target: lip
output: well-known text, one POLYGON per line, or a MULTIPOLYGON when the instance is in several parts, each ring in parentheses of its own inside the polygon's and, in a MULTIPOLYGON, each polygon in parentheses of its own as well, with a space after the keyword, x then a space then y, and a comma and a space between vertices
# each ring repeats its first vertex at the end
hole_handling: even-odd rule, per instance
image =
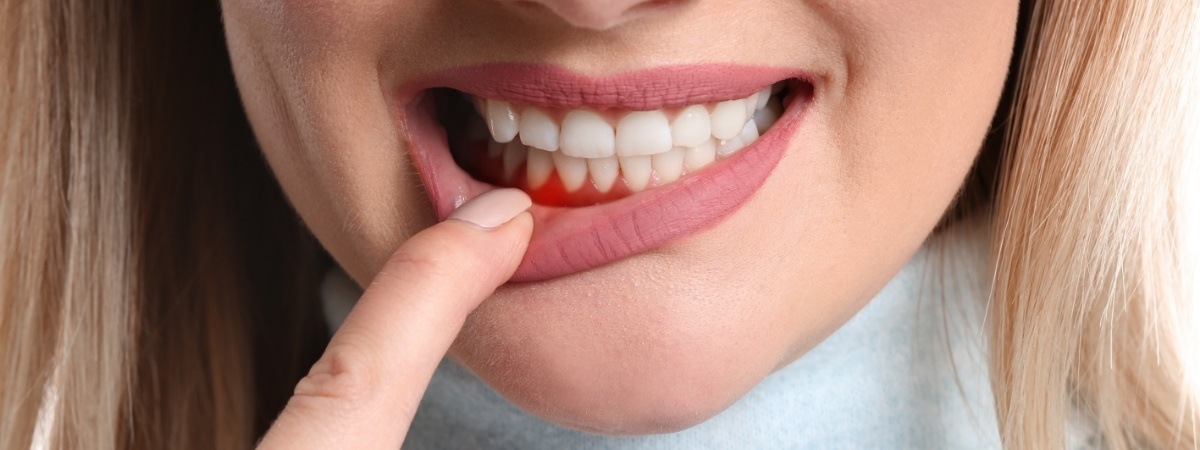
MULTIPOLYGON (((424 90, 444 86, 481 97, 559 109, 581 108, 646 110, 679 107, 745 97, 780 80, 799 79, 812 86, 812 78, 796 69, 719 64, 668 66, 603 77, 588 77, 556 66, 518 63, 494 63, 448 70, 399 87, 395 97, 395 112, 401 132, 439 220, 445 220, 453 210, 469 198, 499 187, 474 179, 453 161, 444 131, 435 118, 431 102, 421 102, 424 90)), ((703 231, 731 215, 761 187, 783 156, 813 98, 814 88, 804 95, 791 92, 784 115, 760 138, 734 155, 717 161, 674 182, 605 204, 575 208, 534 205, 530 211, 534 219, 534 232, 525 255, 511 280, 519 282, 539 281, 576 273, 659 247, 677 239, 703 231)))

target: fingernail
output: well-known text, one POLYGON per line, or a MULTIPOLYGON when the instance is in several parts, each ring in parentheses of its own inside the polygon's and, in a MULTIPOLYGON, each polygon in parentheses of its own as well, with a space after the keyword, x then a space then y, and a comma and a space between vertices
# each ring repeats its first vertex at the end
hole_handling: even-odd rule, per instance
POLYGON ((504 188, 490 191, 477 196, 463 204, 451 213, 448 219, 456 219, 465 221, 486 229, 496 228, 510 221, 522 212, 526 211, 533 205, 529 196, 521 190, 513 188, 504 188))

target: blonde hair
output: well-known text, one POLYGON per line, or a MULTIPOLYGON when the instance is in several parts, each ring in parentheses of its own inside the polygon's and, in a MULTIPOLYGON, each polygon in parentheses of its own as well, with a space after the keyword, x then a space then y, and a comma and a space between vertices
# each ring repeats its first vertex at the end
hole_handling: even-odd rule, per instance
MULTIPOLYGON (((328 262, 292 214, 256 150, 239 106, 223 47, 216 2, 157 2, 8 0, 0 14, 0 71, 11 88, 0 99, 0 412, 0 448, 24 448, 35 442, 59 448, 246 448, 264 430, 323 345, 315 282, 328 262)), ((1110 447, 1196 448, 1197 404, 1182 375, 1188 302, 1179 269, 1176 193, 1185 127, 1183 91, 1197 10, 1183 2, 1046 0, 1026 8, 1028 27, 1005 121, 1006 136, 996 165, 982 159, 977 172, 999 180, 994 195, 989 182, 976 186, 992 202, 996 272, 989 312, 993 385, 1003 441, 1008 448, 1062 448, 1071 409, 1091 415, 1110 447)))

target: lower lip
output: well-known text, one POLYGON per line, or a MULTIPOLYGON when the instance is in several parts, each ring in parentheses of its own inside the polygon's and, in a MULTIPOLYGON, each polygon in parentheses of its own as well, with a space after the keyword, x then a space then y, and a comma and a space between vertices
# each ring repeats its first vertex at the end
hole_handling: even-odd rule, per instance
MULTIPOLYGON (((523 260, 511 280, 521 282, 541 281, 580 272, 659 247, 673 241, 705 230, 737 211, 764 183, 784 154, 788 143, 798 129, 811 97, 793 94, 782 117, 760 138, 731 157, 718 160, 696 173, 684 177, 672 183, 600 205, 574 208, 534 205, 530 211, 534 219, 534 232, 523 260)), ((408 147, 439 220, 445 220, 454 209, 470 198, 499 187, 473 178, 453 161, 445 135, 432 110, 432 103, 414 99, 399 114, 402 135, 408 137, 408 147)))

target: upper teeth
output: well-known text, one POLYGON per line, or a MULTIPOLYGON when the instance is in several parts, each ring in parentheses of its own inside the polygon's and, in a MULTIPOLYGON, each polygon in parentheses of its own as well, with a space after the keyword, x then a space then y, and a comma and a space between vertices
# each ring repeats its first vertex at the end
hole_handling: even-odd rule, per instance
POLYGON ((769 86, 747 98, 730 100, 707 105, 699 104, 672 110, 634 111, 619 113, 577 109, 558 114, 538 107, 514 105, 505 101, 476 99, 476 106, 484 117, 494 142, 488 156, 504 159, 505 177, 510 178, 523 161, 526 165, 528 183, 535 188, 543 184, 556 169, 568 191, 579 189, 590 173, 593 184, 601 192, 607 192, 614 182, 619 168, 627 186, 636 193, 650 185, 652 171, 660 184, 674 181, 684 173, 697 170, 719 157, 730 155, 752 142, 783 113, 778 99, 772 99, 773 87, 769 86), (503 150, 498 143, 507 143, 503 150))

